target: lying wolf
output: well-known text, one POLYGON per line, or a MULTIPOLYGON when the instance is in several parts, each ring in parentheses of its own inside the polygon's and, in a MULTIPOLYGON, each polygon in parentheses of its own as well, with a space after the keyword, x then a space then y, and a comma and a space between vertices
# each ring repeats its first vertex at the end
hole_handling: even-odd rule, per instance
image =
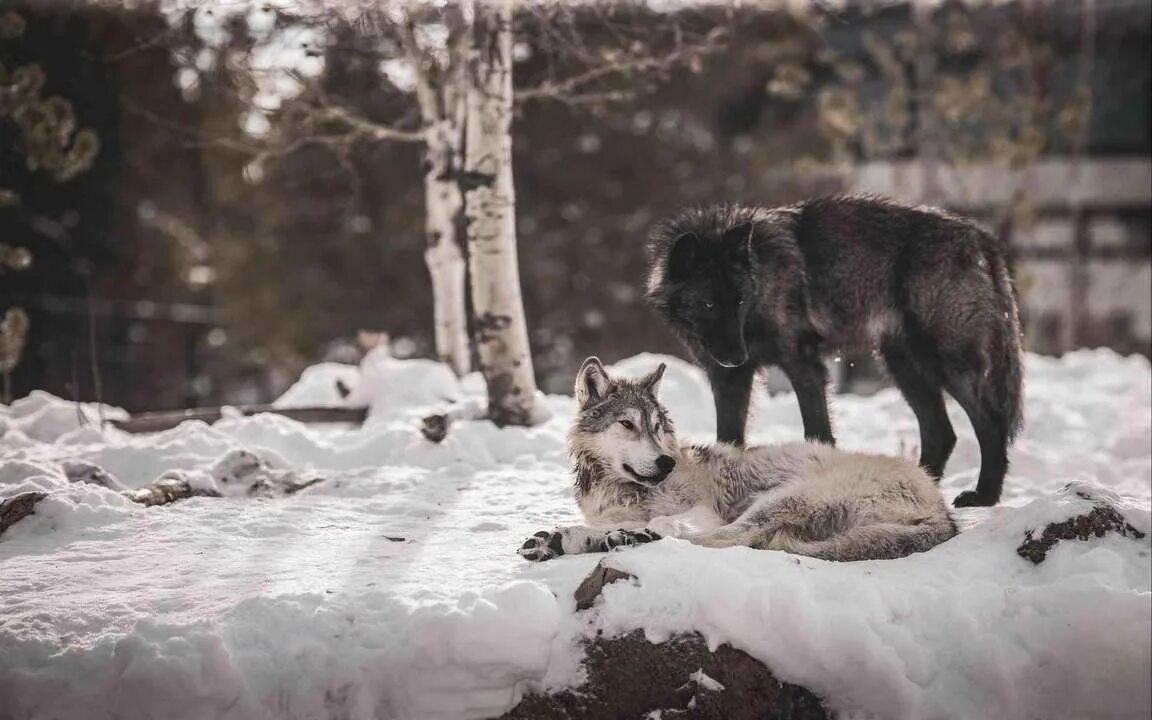
POLYGON ((798 399, 806 438, 834 444, 826 397, 827 373, 820 355, 837 351, 878 349, 893 379, 917 417, 921 433, 921 466, 939 479, 957 440, 945 408, 943 391, 955 398, 970 418, 980 447, 981 468, 976 488, 959 494, 956 507, 996 505, 1008 465, 1007 448, 1022 424, 1022 367, 1018 311, 1001 245, 995 237, 968 220, 931 208, 913 207, 880 198, 844 196, 814 200, 782 208, 715 206, 687 213, 660 225, 652 235, 647 297, 705 368, 715 397, 718 441, 742 444, 753 377, 758 368, 775 364, 787 375, 798 399))
POLYGON ((957 533, 943 498, 932 479, 913 462, 901 458, 843 451, 822 444, 803 442, 743 449, 728 445, 678 445, 669 415, 656 396, 665 365, 640 380, 612 379, 597 358, 587 358, 575 381, 579 412, 569 438, 569 453, 574 466, 576 499, 589 525, 537 532, 518 551, 529 560, 542 561, 564 554, 595 552, 652 541, 669 534, 709 547, 744 546, 785 551, 836 561, 896 558, 930 549, 957 533))

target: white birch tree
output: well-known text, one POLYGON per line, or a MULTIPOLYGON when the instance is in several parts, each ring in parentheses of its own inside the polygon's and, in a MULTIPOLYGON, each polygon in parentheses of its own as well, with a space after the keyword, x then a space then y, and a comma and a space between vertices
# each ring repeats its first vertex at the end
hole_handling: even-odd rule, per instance
POLYGON ((460 6, 449 5, 444 20, 448 35, 443 47, 438 49, 439 59, 420 46, 412 13, 406 15, 400 34, 403 51, 414 74, 415 92, 422 119, 422 133, 425 153, 423 165, 426 216, 425 221, 426 242, 425 259, 432 283, 435 348, 439 360, 450 365, 459 376, 472 370, 471 344, 469 336, 466 290, 467 263, 458 229, 464 199, 457 179, 461 168, 466 110, 466 55, 469 37, 467 21, 460 6))
POLYGON ((620 47, 587 47, 579 32, 576 11, 561 4, 532 8, 539 26, 556 27, 554 53, 572 64, 570 75, 547 78, 514 96, 512 82, 513 0, 460 0, 437 4, 402 0, 364 7, 354 3, 340 12, 319 4, 303 7, 280 30, 265 30, 264 42, 272 45, 275 32, 297 33, 297 24, 313 30, 306 38, 320 48, 337 36, 325 30, 326 23, 339 17, 380 31, 381 66, 397 69, 394 84, 413 93, 420 119, 418 128, 400 127, 363 116, 351 105, 323 92, 319 67, 305 73, 286 67, 287 77, 300 85, 292 94, 308 98, 296 108, 311 119, 290 136, 263 146, 253 139, 254 165, 312 144, 329 148, 346 162, 357 141, 421 143, 424 150, 422 171, 425 194, 426 264, 431 278, 436 356, 461 375, 471 370, 473 347, 489 387, 489 417, 498 424, 527 424, 532 420, 535 386, 517 267, 511 131, 513 103, 520 100, 591 104, 622 100, 681 67, 698 68, 700 59, 723 46, 726 33, 712 26, 696 33, 682 31, 677 21, 669 21, 657 51, 645 42, 651 29, 628 26, 628 14, 606 10, 601 17, 608 45, 616 41, 620 47), (459 237, 462 224, 467 228, 467 238, 459 237))
POLYGON ((465 167, 461 180, 464 191, 464 208, 469 245, 471 290, 474 318, 474 335, 480 367, 488 386, 488 418, 498 425, 528 425, 534 421, 536 389, 520 286, 517 256, 511 132, 514 104, 512 78, 512 0, 476 0, 472 6, 472 30, 468 53, 465 167))

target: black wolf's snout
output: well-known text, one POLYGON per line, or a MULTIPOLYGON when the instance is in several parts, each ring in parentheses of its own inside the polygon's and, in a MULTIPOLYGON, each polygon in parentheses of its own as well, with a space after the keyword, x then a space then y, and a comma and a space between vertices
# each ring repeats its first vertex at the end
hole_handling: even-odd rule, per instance
POLYGON ((671 473, 674 469, 676 465, 676 460, 672 457, 668 455, 661 455, 656 459, 655 463, 660 473, 665 476, 671 473))

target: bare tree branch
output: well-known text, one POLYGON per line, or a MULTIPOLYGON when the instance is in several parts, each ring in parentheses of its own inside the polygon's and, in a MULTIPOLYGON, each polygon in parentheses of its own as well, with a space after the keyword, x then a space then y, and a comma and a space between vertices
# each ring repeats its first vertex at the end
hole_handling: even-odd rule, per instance
POLYGON ((438 102, 437 93, 429 76, 425 64, 426 57, 420 49, 416 38, 415 23, 411 14, 411 5, 405 11, 404 21, 400 25, 398 34, 401 47, 412 68, 415 79, 415 91, 425 124, 430 124, 443 116, 443 110, 438 102))
POLYGON ((662 55, 635 55, 628 59, 610 58, 602 59, 601 63, 582 72, 559 80, 548 80, 534 87, 517 89, 516 98, 519 102, 546 99, 560 101, 569 104, 581 104, 628 99, 638 94, 636 89, 591 90, 590 86, 606 82, 623 82, 636 83, 635 75, 658 76, 679 67, 686 66, 722 49, 727 38, 724 32, 712 32, 698 44, 685 44, 678 25, 674 29, 676 37, 674 50, 662 55))
POLYGON ((404 142, 423 142, 423 132, 417 130, 405 130, 375 122, 356 113, 344 106, 334 105, 328 105, 309 112, 312 116, 322 120, 340 122, 346 125, 355 133, 368 139, 404 142))

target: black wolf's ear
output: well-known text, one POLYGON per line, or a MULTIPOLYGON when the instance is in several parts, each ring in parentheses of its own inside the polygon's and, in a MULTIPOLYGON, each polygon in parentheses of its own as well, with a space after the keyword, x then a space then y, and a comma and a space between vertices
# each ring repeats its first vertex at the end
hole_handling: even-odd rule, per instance
POLYGON ((674 240, 668 257, 666 275, 668 282, 678 282, 688 278, 695 268, 702 242, 701 238, 696 233, 688 232, 680 235, 674 240))
POLYGON ((648 375, 641 379, 640 383, 641 387, 655 397, 657 394, 660 382, 666 368, 666 363, 660 363, 657 369, 648 375))
POLYGON ((611 380, 600 360, 594 356, 586 358, 578 373, 575 384, 575 395, 580 407, 584 407, 605 397, 610 387, 611 380))
POLYGON ((754 225, 751 221, 734 226, 725 231, 722 237, 722 241, 731 258, 745 262, 749 262, 753 258, 752 241, 754 234, 754 225))

